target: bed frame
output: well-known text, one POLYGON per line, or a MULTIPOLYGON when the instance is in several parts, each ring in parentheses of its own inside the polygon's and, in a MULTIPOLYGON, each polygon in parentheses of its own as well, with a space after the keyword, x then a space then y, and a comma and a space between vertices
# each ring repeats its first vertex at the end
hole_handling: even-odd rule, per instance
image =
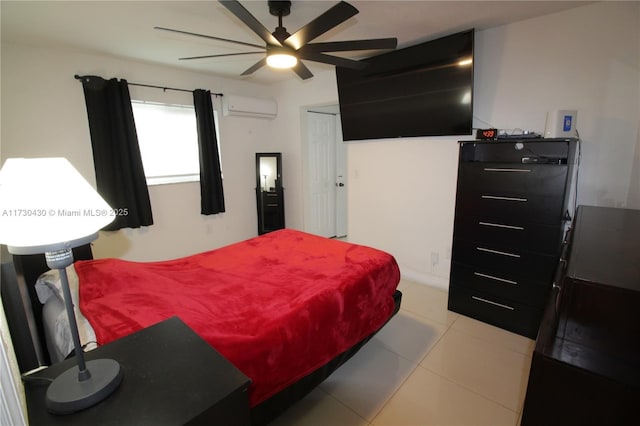
MULTIPOLYGON (((2 300, 18 363, 21 373, 43 366, 51 365, 50 358, 46 346, 42 316, 43 305, 39 302, 35 289, 35 282, 42 273, 50 269, 47 264, 43 253, 35 255, 13 255, 13 262, 2 263, 1 268, 2 279, 1 284, 2 300)), ((89 260, 93 259, 91 248, 88 244, 73 249, 74 260, 89 260)))
MULTIPOLYGON (((44 255, 13 255, 13 263, 8 262, 1 265, 2 279, 2 299, 21 374, 44 365, 50 365, 50 359, 47 351, 42 320, 42 306, 35 291, 35 283, 40 274, 48 270, 44 255)), ((327 378, 330 374, 347 361, 377 333, 373 333, 317 370, 259 404, 251 409, 252 426, 265 425, 305 396, 327 378)), ((91 260, 93 257, 90 244, 73 249, 74 260, 91 260)), ((394 295, 395 308, 389 320, 399 311, 402 295, 397 289, 394 295)))

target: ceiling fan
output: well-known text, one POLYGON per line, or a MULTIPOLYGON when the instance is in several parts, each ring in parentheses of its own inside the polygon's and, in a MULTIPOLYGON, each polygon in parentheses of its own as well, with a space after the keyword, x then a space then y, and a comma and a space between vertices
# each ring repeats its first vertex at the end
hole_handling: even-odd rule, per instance
POLYGON ((283 17, 290 15, 291 1, 268 1, 269 11, 271 15, 278 17, 278 25, 272 33, 263 25, 245 8, 237 0, 219 0, 219 2, 238 18, 262 39, 266 44, 265 46, 217 37, 162 27, 153 27, 156 29, 222 41, 262 49, 258 51, 178 58, 182 60, 186 60, 256 54, 267 54, 251 67, 244 71, 241 75, 249 75, 265 65, 277 68, 291 68, 301 79, 305 80, 313 76, 309 69, 301 61, 302 59, 355 69, 362 69, 368 65, 364 62, 326 54, 325 52, 332 52, 362 50, 394 49, 397 45, 397 38, 372 39, 315 43, 309 42, 357 14, 358 10, 343 0, 301 28, 293 34, 288 33, 286 29, 282 24, 283 17))

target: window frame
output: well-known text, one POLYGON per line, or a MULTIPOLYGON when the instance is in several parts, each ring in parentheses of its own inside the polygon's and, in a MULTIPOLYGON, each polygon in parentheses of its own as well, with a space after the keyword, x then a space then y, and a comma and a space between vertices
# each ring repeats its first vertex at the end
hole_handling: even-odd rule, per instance
MULTIPOLYGON (((196 173, 182 174, 167 174, 156 176, 148 176, 145 169, 145 177, 147 186, 152 186, 183 183, 200 182, 200 166, 198 157, 198 170, 196 173)), ((140 99, 132 99, 131 103, 134 110, 134 121, 135 119, 135 104, 160 106, 161 107, 184 108, 192 111, 194 116, 194 124, 195 122, 195 109, 193 105, 178 104, 153 101, 148 101, 140 99)), ((222 161, 220 145, 220 139, 218 113, 215 109, 213 112, 216 132, 217 146, 221 171, 222 169, 222 161)), ((196 148, 199 150, 198 144, 197 123, 195 137, 196 148)), ((140 151, 144 166, 144 156, 141 149, 140 151)))

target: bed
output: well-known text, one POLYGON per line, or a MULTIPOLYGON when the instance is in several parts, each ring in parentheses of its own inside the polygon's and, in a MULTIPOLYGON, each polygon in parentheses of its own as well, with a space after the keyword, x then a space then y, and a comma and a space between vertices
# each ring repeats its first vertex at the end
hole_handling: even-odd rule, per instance
MULTIPOLYGON (((284 229, 208 252, 169 261, 140 263, 115 259, 79 260, 70 268, 71 284, 78 298, 81 333, 85 342, 95 341, 104 344, 176 315, 235 365, 252 380, 249 397, 253 424, 265 424, 306 394, 360 349, 399 310, 401 295, 397 289, 400 273, 394 258, 387 253, 372 248, 324 238, 298 231, 284 229)), ((63 318, 49 312, 58 299, 55 278, 50 275, 38 281, 36 298, 49 290, 43 308, 35 301, 34 314, 42 324, 39 338, 59 352, 59 356, 65 356, 67 351, 46 328, 43 318, 63 318)), ((19 275, 32 277, 37 273, 21 265, 19 275)))

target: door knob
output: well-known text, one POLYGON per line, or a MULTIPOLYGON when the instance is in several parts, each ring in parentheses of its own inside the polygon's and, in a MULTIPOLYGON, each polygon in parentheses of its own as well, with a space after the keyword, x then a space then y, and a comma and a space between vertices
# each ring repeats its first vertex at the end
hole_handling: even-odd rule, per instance
POLYGON ((339 187, 343 187, 345 186, 344 183, 340 182, 341 183, 336 183, 336 186, 339 187))

